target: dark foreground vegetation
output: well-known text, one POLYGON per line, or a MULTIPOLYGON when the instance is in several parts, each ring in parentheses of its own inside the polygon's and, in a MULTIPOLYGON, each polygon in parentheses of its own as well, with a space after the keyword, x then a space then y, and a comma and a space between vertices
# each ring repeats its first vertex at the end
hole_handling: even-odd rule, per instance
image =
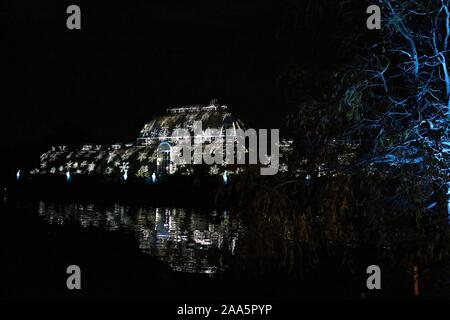
POLYGON ((241 196, 234 204, 250 227, 238 254, 240 260, 239 269, 256 277, 265 275, 293 279, 300 288, 308 288, 312 296, 341 298, 345 297, 362 298, 366 297, 393 298, 414 297, 413 268, 417 267, 419 271, 420 297, 450 298, 450 231, 448 222, 446 197, 442 195, 433 208, 428 210, 420 210, 423 206, 423 186, 412 184, 408 186, 401 184, 402 175, 382 176, 353 173, 353 175, 304 181, 293 181, 257 178, 240 181, 236 186, 241 196), (379 265, 383 275, 383 291, 370 293, 366 286, 367 275, 366 270, 369 265, 379 265))

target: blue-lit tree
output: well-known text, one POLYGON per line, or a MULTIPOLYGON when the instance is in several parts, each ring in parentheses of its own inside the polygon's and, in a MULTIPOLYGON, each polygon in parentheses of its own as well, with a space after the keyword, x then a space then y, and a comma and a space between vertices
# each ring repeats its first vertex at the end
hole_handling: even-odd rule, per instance
POLYGON ((423 183, 425 192, 424 197, 429 199, 425 208, 431 209, 436 203, 430 199, 447 187, 450 149, 449 129, 450 113, 450 78, 448 69, 450 29, 450 9, 448 0, 404 1, 377 0, 371 2, 380 6, 383 14, 383 27, 375 41, 369 43, 369 49, 357 71, 353 70, 350 77, 353 83, 347 91, 343 101, 361 120, 352 127, 351 134, 373 142, 368 144, 365 163, 378 164, 409 168, 404 172, 407 182, 423 183))

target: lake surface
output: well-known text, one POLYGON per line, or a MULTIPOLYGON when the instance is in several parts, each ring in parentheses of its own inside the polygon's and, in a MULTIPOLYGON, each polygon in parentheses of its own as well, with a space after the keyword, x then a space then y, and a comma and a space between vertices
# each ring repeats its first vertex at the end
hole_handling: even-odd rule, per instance
MULTIPOLYGON (((286 274, 286 258, 297 261, 290 238, 283 243, 278 239, 285 234, 270 233, 273 229, 266 230, 266 221, 246 220, 245 227, 240 215, 225 211, 200 209, 174 208, 118 203, 89 202, 23 201, 4 200, 0 205, 1 218, 0 229, 0 273, 5 275, 0 286, 0 298, 27 299, 104 299, 108 298, 145 299, 159 299, 214 298, 218 299, 257 298, 360 298, 361 291, 366 293, 367 266, 379 256, 375 251, 336 248, 331 254, 327 252, 321 253, 319 264, 308 269, 306 263, 304 279, 286 274), (66 289, 67 265, 79 264, 83 275, 83 290, 75 293, 66 289), (341 267, 342 256, 352 260, 354 271, 341 267), (265 274, 256 273, 261 268, 268 270, 265 274)), ((374 297, 407 297, 411 291, 409 274, 394 269, 383 274, 385 284, 382 292, 374 297)), ((448 282, 447 272, 443 277, 439 271, 430 274, 440 279, 422 279, 421 286, 424 295, 449 296, 447 292, 438 291, 430 286, 448 282)), ((279 230, 289 232, 288 227, 279 230)))
POLYGON ((156 258, 161 261, 167 263, 174 271, 205 274, 216 274, 224 271, 235 253, 235 249, 245 232, 244 225, 238 216, 230 215, 227 211, 172 208, 159 208, 140 206, 130 206, 117 203, 109 205, 88 203, 78 203, 62 204, 40 201, 36 209, 39 216, 51 225, 63 225, 75 223, 87 228, 97 228, 117 233, 132 234, 137 240, 138 245, 141 251, 156 258))

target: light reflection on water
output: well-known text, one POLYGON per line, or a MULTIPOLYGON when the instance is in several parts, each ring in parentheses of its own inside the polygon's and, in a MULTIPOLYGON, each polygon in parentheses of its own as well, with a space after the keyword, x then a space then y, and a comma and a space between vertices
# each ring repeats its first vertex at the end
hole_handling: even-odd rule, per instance
POLYGON ((233 255, 237 243, 242 236, 245 230, 243 223, 238 217, 232 216, 226 211, 205 211, 189 209, 173 208, 134 207, 119 204, 115 204, 110 206, 78 203, 66 204, 45 203, 41 201, 38 208, 39 215, 45 219, 49 224, 63 225, 68 222, 76 222, 85 227, 94 227, 112 231, 130 233, 134 234, 139 243, 139 248, 146 253, 168 263, 174 271, 212 274, 223 271, 227 266, 227 260, 233 255))

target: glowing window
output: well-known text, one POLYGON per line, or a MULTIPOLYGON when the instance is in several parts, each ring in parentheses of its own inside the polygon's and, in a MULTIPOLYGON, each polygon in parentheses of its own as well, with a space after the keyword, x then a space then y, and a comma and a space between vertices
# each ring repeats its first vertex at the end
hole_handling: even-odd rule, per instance
POLYGON ((157 154, 157 172, 160 174, 170 174, 171 172, 171 149, 170 145, 166 142, 162 142, 158 147, 157 154))

